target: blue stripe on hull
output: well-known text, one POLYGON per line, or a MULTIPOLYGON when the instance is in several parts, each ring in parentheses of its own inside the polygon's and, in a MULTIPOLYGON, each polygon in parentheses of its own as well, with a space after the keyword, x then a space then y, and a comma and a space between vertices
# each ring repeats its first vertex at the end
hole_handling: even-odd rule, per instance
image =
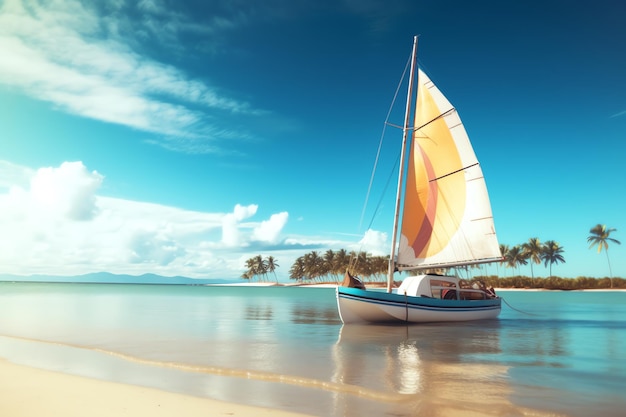
POLYGON ((377 322, 400 321, 418 322, 437 321, 458 321, 473 320, 498 317, 501 307, 501 299, 497 298, 481 300, 443 300, 434 298, 405 296, 398 294, 344 287, 337 287, 337 296, 339 311, 343 322, 377 322), (344 305, 342 310, 342 300, 344 305))

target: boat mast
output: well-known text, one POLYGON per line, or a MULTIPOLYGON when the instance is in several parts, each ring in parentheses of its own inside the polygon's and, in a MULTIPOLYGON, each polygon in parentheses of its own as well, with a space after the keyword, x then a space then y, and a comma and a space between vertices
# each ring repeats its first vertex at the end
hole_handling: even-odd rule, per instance
POLYGON ((414 86, 417 46, 418 37, 414 35, 414 40, 411 58, 411 63, 407 95, 404 124, 403 127, 403 135, 400 162, 398 184, 393 229, 391 244, 391 252, 389 262, 387 282, 387 292, 392 293, 393 277, 395 270, 395 255, 398 233, 400 206, 403 186, 406 149, 409 135, 413 132, 413 128, 410 127, 411 105, 414 86))

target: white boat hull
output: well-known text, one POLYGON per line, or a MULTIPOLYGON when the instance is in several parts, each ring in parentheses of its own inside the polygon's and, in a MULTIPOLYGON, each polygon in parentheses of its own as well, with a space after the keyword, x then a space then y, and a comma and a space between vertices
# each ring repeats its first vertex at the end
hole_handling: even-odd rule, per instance
POLYGON ((437 322, 451 322, 481 320, 497 318, 501 310, 501 301, 499 297, 482 300, 446 300, 424 297, 407 296, 399 294, 389 294, 385 292, 343 287, 337 287, 337 300, 340 317, 344 324, 357 323, 414 323, 437 322))

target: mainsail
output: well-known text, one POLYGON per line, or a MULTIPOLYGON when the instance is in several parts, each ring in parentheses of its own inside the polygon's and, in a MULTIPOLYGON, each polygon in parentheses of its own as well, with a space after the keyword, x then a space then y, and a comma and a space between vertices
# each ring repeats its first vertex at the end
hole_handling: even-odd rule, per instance
POLYGON ((418 72, 418 87, 414 126, 405 181, 404 205, 399 249, 396 267, 401 270, 439 266, 444 267, 493 261, 501 258, 486 186, 481 169, 463 125, 455 109, 421 69, 418 72))

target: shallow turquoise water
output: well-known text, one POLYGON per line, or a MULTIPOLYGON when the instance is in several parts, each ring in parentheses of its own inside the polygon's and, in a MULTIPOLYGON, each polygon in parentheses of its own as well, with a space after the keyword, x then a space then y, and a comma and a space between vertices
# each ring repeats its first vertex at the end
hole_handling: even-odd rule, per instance
POLYGON ((18 363, 83 375, 256 405, 273 407, 323 416, 429 415, 431 407, 452 406, 496 416, 523 415, 525 409, 535 409, 538 415, 564 414, 577 417, 600 413, 605 416, 622 416, 626 401, 622 398, 626 380, 626 292, 500 292, 506 302, 499 320, 461 324, 402 326, 342 326, 336 311, 334 289, 281 287, 222 287, 146 285, 2 283, 0 291, 0 355, 18 363))

